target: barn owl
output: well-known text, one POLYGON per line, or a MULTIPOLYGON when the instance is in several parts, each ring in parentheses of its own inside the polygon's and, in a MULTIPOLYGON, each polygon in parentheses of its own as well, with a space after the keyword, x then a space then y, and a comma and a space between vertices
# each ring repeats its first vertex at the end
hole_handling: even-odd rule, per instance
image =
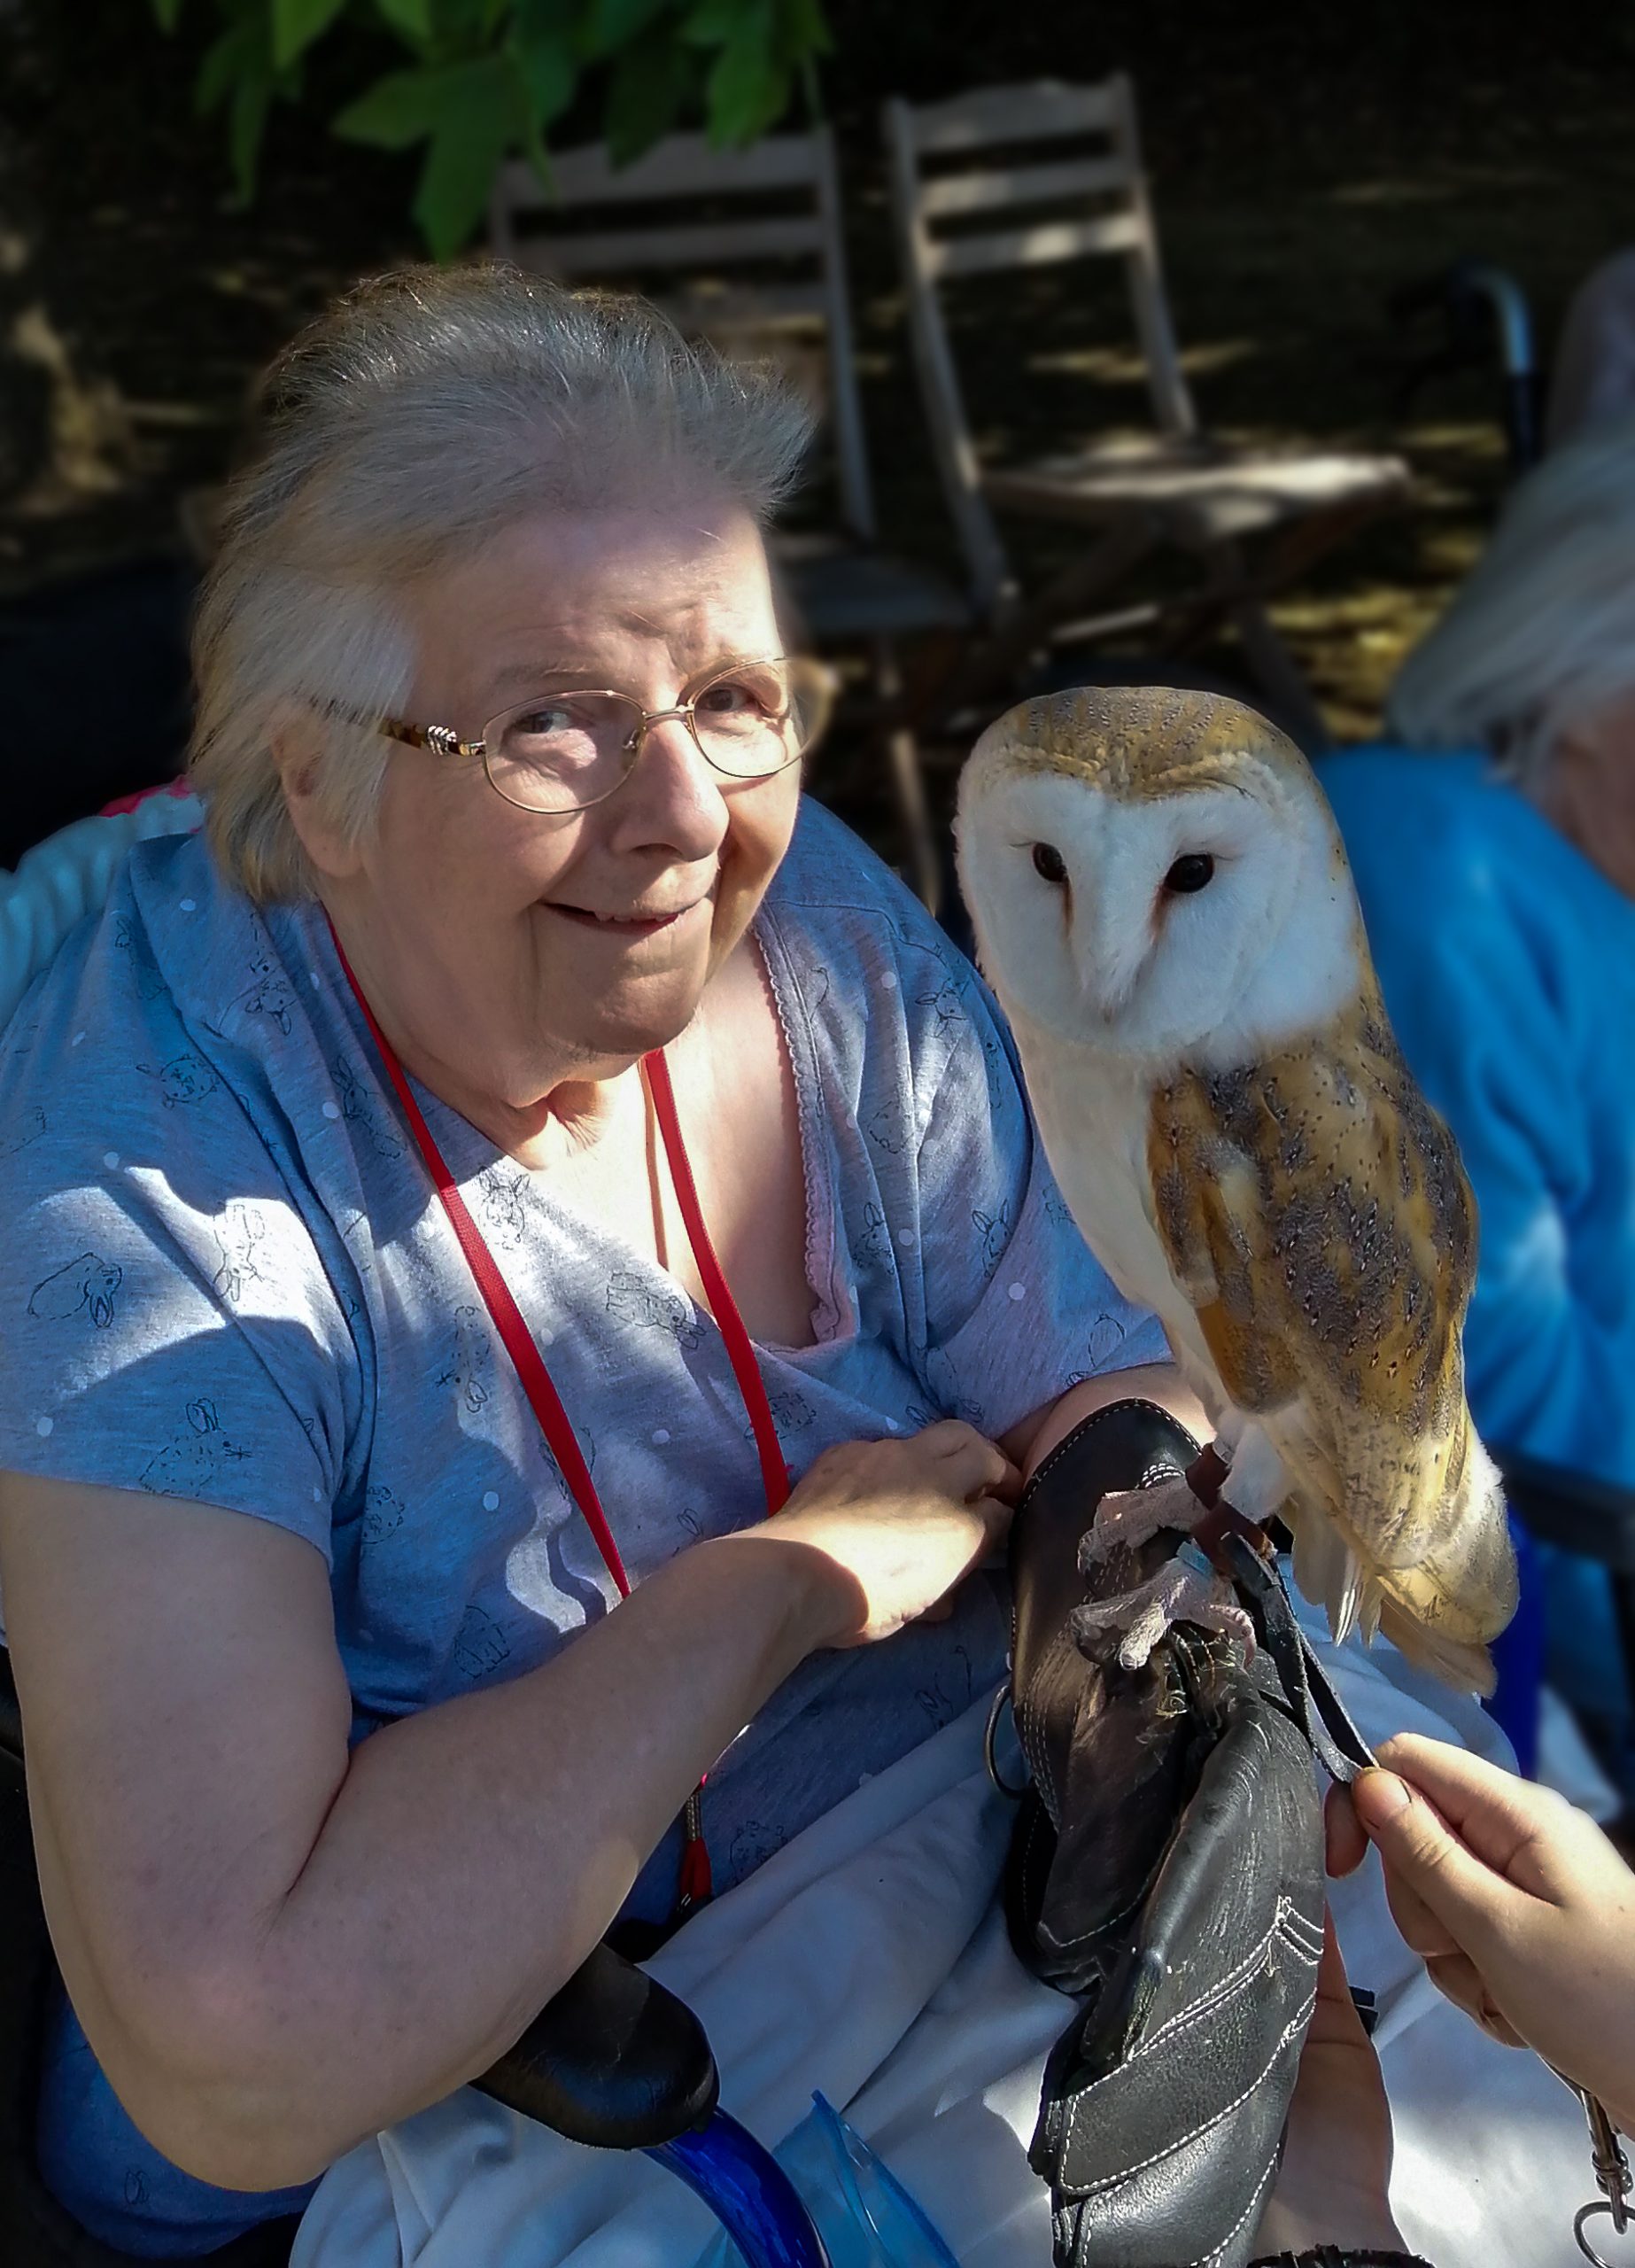
MULTIPOLYGON (((1487 1646, 1515 1611, 1516 1580, 1498 1475, 1476 1435, 1465 1402, 1460 1333, 1475 1271, 1474 1204, 1451 1136, 1414 1085, 1385 1017, 1338 831, 1305 757, 1259 715, 1225 698, 1154 688, 1082 688, 1023 703, 983 733, 959 784, 959 866, 982 965, 1012 1023, 1046 1154, 1077 1223, 1122 1293, 1159 1315, 1182 1371, 1215 1425, 1227 1503, 1250 1521, 1282 1515, 1293 1532, 1296 1582, 1327 1609, 1335 1637, 1377 1629, 1459 1684, 1492 1689, 1487 1646)), ((1241 1630, 1242 1609, 1195 1545, 1142 1591, 1087 1617, 1126 1632, 1120 1658, 1135 1667, 1174 1619, 1241 1630)), ((1195 1525, 1201 1507, 1185 1481, 1103 1503, 1085 1544, 1087 1564, 1123 1538, 1195 1525)))

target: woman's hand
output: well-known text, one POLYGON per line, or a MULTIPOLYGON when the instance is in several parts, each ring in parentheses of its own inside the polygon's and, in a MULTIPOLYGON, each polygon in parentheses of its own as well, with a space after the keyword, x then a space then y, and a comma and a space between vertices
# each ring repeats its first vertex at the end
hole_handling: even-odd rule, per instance
POLYGON ((1408 1946, 1422 1956, 1437 1987, 1494 2037, 1508 2045, 1527 2046, 1600 2099, 1626 2132, 1635 2121, 1635 1879, 1600 1828, 1558 1796, 1459 1750, 1417 1736, 1401 1735, 1382 1747, 1382 1770, 1360 1775, 1348 1793, 1336 1789, 1329 1804, 1329 1871, 1350 1872, 1371 1840, 1381 1854, 1392 1915, 1408 1946))
POLYGON ((962 1421, 935 1423, 913 1438, 849 1442, 829 1449, 814 1462, 776 1517, 722 1542, 731 1547, 771 1543, 802 1547, 813 1555, 813 1647, 855 1647, 882 1639, 936 1607, 965 1574, 1004 1539, 1021 1478, 1005 1453, 962 1421))
POLYGON ((1318 1971, 1316 2001, 1288 2118, 1282 2161, 1257 2236, 1255 2254, 1298 2253, 1324 2243, 1360 2250, 1398 2250, 1403 2246, 1387 2201, 1392 2144, 1390 2112, 1378 2061, 1352 2000, 1331 1919, 1325 1917, 1325 1946, 1318 1971))

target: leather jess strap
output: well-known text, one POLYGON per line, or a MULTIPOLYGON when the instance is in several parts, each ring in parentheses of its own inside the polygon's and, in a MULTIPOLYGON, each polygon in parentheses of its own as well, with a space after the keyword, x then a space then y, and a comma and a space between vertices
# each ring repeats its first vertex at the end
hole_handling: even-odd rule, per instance
POLYGON ((1419 2256, 1399 2250, 1357 2249, 1322 2243, 1298 2255, 1290 2252, 1259 2257, 1249 2264, 1249 2268, 1432 2268, 1432 2264, 1419 2256))
POLYGON ((1258 1637, 1276 1666, 1294 1719, 1332 1780, 1347 1785, 1362 1771, 1375 1767, 1375 1759, 1295 1615, 1279 1567, 1267 1560, 1240 1535, 1229 1533, 1223 1540, 1220 1551, 1254 1620, 1258 1637))
MULTIPOLYGON (((378 1022, 330 923, 335 949, 460 1248, 550 1449, 621 1598, 629 1596, 632 1587, 601 1502, 569 1416, 529 1327, 465 1200, 430 1129, 394 1049, 378 1022)), ((660 1050, 641 1058, 641 1069, 655 1115, 690 1246, 748 1416, 760 1464, 768 1518, 780 1510, 789 1495, 790 1481, 756 1354, 709 1234, 681 1130, 667 1062, 660 1050)), ((701 1779, 682 1814, 683 1849, 675 1915, 678 1920, 712 1895, 711 1871, 701 1825, 701 1779)))

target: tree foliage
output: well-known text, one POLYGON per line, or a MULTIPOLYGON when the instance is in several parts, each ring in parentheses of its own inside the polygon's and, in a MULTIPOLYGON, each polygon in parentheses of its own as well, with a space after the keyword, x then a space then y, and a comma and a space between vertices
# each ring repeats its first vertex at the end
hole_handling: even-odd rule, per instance
MULTIPOLYGON (((524 152, 548 182, 549 133, 577 101, 600 98, 601 127, 616 163, 628 162, 677 124, 700 117, 717 147, 747 144, 778 123, 799 93, 817 110, 816 62, 831 46, 821 0, 209 0, 220 22, 200 63, 195 97, 200 113, 223 113, 231 167, 240 198, 252 197, 266 123, 275 102, 300 103, 314 48, 329 39, 359 72, 360 89, 329 122, 339 137, 391 151, 425 145, 413 214, 434 257, 451 258, 479 226, 497 167, 512 152, 524 152)), ((186 7, 204 0, 151 0, 160 27, 174 32, 186 7)))

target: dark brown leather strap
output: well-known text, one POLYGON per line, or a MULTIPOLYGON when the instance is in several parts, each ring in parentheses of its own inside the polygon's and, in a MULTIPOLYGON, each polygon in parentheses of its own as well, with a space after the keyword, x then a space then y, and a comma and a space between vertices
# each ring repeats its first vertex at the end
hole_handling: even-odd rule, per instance
POLYGON ((1423 2257, 1399 2250, 1356 2249, 1324 2244, 1298 2253, 1288 2252, 1261 2256, 1248 2264, 1248 2268, 1433 2268, 1423 2257))
POLYGON ((1186 1471, 1185 1479, 1193 1494, 1205 1508, 1213 1510, 1218 1502, 1220 1490, 1228 1476, 1229 1468, 1213 1445, 1205 1447, 1186 1471))

